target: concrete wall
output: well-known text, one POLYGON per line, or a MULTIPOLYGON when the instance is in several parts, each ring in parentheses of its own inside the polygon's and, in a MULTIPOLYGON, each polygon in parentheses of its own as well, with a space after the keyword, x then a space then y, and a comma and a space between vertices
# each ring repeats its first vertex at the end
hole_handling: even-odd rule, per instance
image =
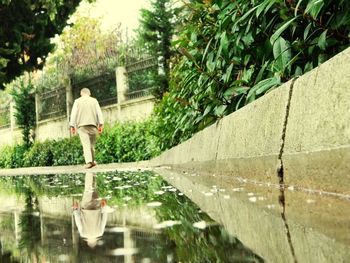
POLYGON ((120 104, 120 119, 118 119, 122 122, 129 121, 137 120, 135 121, 143 120, 148 117, 150 116, 153 111, 155 100, 156 99, 152 96, 146 96, 146 97, 130 100, 127 101, 120 104))
POLYGON ((284 167, 285 183, 292 184, 302 187, 313 188, 327 191, 343 193, 350 195, 350 69, 350 49, 348 49, 297 80, 294 84, 286 133, 284 153, 282 157, 284 167))
MULTIPOLYGON (((101 107, 103 115, 104 115, 105 123, 109 124, 113 124, 117 122, 136 121, 143 120, 152 114, 155 101, 154 96, 148 96, 127 100, 125 95, 128 90, 128 86, 126 70, 124 67, 116 67, 116 75, 118 100, 117 104, 101 107)), ((66 88, 67 108, 68 116, 56 117, 41 121, 39 121, 38 110, 36 113, 37 126, 36 131, 36 140, 40 141, 44 141, 48 139, 57 139, 70 137, 69 126, 69 117, 73 102, 73 95, 70 83, 66 88)), ((21 132, 15 125, 13 104, 12 102, 10 111, 11 119, 11 128, 5 129, 0 129, 0 147, 3 145, 12 145, 21 141, 21 132)), ((40 108, 40 99, 38 94, 36 94, 36 108, 40 108)))
POLYGON ((164 153, 153 161, 172 166, 192 170, 199 170, 206 173, 219 174, 222 176, 234 176, 260 180, 278 184, 280 179, 277 176, 277 171, 281 165, 279 158, 282 145, 282 139, 285 122, 286 111, 290 95, 291 83, 293 82, 288 82, 260 99, 248 105, 234 113, 224 118, 217 123, 196 134, 189 140, 164 153))
POLYGON ((11 128, 7 128, 5 129, 0 129, 0 146, 7 145, 13 145, 20 142, 22 140, 22 136, 21 131, 17 128, 16 128, 12 130, 11 128))
POLYGON ((54 118, 42 121, 41 121, 37 124, 36 135, 36 140, 39 141, 44 141, 48 139, 52 139, 65 138, 70 137, 69 126, 66 116, 55 118, 54 118))
POLYGON ((293 81, 286 83, 252 103, 224 118, 217 123, 196 134, 189 140, 163 153, 151 161, 151 165, 168 165, 178 169, 219 175, 223 178, 228 177, 241 177, 251 180, 278 184, 282 182, 289 186, 297 188, 350 196, 350 120, 349 116, 350 108, 350 48, 310 72, 293 81))

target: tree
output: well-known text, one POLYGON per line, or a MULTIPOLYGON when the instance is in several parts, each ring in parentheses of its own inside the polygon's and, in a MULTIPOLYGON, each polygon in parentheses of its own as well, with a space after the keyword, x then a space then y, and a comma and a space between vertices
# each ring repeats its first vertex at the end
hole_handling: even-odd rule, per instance
POLYGON ((34 87, 30 81, 26 82, 22 76, 19 80, 17 80, 11 92, 13 98, 15 103, 15 118, 17 123, 19 127, 22 131, 23 142, 25 148, 29 148, 32 143, 34 142, 35 134, 34 132, 36 124, 36 113, 35 100, 34 87))
POLYGON ((54 45, 50 42, 50 38, 54 37, 56 34, 60 34, 66 25, 69 15, 73 13, 81 0, 40 0, 36 1, 28 0, 0 0, 0 22, 1 26, 0 33, 0 89, 4 89, 4 84, 11 81, 25 71, 30 71, 34 69, 42 67, 45 58, 49 52, 53 49, 54 45))
POLYGON ((159 85, 155 95, 158 97, 162 97, 164 93, 168 90, 169 83, 168 83, 170 68, 170 59, 173 53, 171 45, 172 40, 175 30, 177 16, 180 10, 179 8, 175 8, 172 4, 172 0, 155 0, 151 2, 151 10, 141 9, 140 27, 138 29, 138 40, 143 45, 150 54, 158 58, 160 70, 160 74, 158 74, 156 83, 159 85))

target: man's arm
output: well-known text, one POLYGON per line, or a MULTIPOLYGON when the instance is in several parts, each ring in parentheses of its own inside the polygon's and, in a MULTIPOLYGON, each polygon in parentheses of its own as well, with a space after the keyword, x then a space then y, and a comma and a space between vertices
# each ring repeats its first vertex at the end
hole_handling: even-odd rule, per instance
POLYGON ((99 133, 102 133, 104 121, 103 118, 102 111, 99 104, 97 100, 96 101, 96 110, 98 123, 98 127, 99 133))
POLYGON ((70 124, 70 129, 73 134, 75 134, 76 130, 76 125, 77 109, 76 101, 74 101, 71 113, 70 121, 69 126, 70 124))

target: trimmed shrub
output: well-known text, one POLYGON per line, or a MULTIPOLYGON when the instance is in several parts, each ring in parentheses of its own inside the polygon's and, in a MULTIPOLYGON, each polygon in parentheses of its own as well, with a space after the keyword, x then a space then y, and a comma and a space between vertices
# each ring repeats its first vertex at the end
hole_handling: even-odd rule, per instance
POLYGON ((0 168, 11 168, 12 164, 12 158, 14 147, 9 146, 5 146, 0 149, 0 168))
MULTIPOLYGON (((99 163, 128 162, 144 160, 150 159, 160 153, 158 138, 152 134, 154 127, 154 122, 151 120, 143 122, 133 122, 118 124, 112 127, 106 127, 104 132, 98 137, 96 147, 96 161, 99 163)), ((9 168, 45 166, 74 165, 84 163, 84 159, 82 146, 78 135, 73 137, 57 140, 47 140, 44 142, 36 142, 28 149, 23 145, 17 145, 13 147, 7 146, 0 149, 0 168, 9 168)))
POLYGON ((96 159, 99 163, 122 162, 130 162, 134 161, 147 160, 155 156, 160 153, 160 149, 159 149, 156 136, 152 135, 153 124, 153 120, 147 120, 149 121, 136 123, 137 122, 130 122, 116 125, 112 128, 106 126, 105 132, 98 138, 96 146, 96 159))
POLYGON ((53 142, 48 140, 44 142, 35 142, 29 150, 25 153, 24 158, 24 166, 28 167, 31 166, 52 166, 53 164, 53 159, 52 148, 53 142))
POLYGON ((53 160, 53 164, 54 166, 65 165, 71 165, 80 164, 84 163, 84 159, 82 147, 78 135, 73 137, 59 140, 52 143, 51 151, 52 153, 53 160))

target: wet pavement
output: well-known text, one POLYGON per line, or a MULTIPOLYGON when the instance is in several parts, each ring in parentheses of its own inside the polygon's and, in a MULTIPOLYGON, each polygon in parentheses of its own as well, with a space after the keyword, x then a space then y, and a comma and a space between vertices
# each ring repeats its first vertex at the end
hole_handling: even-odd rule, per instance
POLYGON ((185 194, 213 219, 223 225, 230 235, 237 237, 242 243, 268 262, 350 262, 350 200, 348 196, 319 192, 309 191, 305 189, 296 189, 291 186, 282 188, 278 185, 239 178, 220 176, 214 174, 205 176, 186 172, 177 173, 166 168, 158 171, 166 180, 185 194))
POLYGON ((151 171, 137 169, 119 170, 106 167, 99 169, 67 174, 49 174, 43 170, 41 175, 0 176, 0 228, 1 262, 202 262, 350 262, 350 199, 346 196, 310 191, 291 187, 282 188, 278 185, 239 178, 220 176, 214 174, 205 176, 193 173, 177 172, 164 168, 151 171))
POLYGON ((180 191, 162 179, 159 175, 149 171, 120 171, 98 172, 94 171, 83 173, 7 176, 0 176, 0 243, 1 251, 0 262, 146 262, 264 262, 264 259, 234 236, 230 234, 220 222, 214 220, 180 191))

